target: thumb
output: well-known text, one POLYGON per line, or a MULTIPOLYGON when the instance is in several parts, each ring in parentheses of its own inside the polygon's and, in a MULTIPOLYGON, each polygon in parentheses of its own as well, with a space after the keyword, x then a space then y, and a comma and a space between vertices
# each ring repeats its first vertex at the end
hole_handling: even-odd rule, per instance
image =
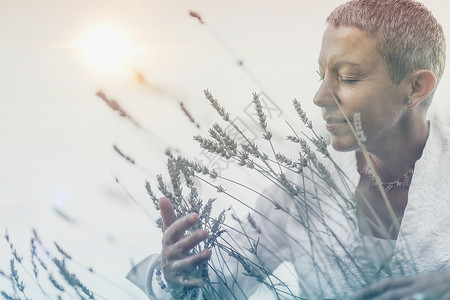
POLYGON ((165 230, 177 220, 177 218, 175 214, 174 208, 171 202, 166 198, 160 198, 158 205, 159 203, 160 212, 163 222, 163 230, 165 230))

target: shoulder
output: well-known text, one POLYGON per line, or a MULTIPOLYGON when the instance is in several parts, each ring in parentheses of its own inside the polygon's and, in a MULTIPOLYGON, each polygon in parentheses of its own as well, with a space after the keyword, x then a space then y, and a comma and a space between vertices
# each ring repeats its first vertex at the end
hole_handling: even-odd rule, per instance
POLYGON ((447 195, 450 191, 447 184, 450 177, 449 171, 450 167, 450 127, 443 125, 436 121, 430 121, 430 128, 429 135, 422 153, 422 156, 416 161, 413 180, 413 185, 423 190, 425 198, 442 198, 442 195, 447 195))
POLYGON ((450 158, 450 126, 445 126, 438 122, 434 120, 430 120, 430 129, 428 138, 425 147, 423 151, 423 157, 428 158, 439 157, 442 162, 442 158, 450 158))
POLYGON ((430 142, 435 142, 446 145, 447 147, 449 146, 450 136, 450 127, 448 126, 443 125, 439 122, 434 120, 430 120, 430 137, 429 135, 430 142))

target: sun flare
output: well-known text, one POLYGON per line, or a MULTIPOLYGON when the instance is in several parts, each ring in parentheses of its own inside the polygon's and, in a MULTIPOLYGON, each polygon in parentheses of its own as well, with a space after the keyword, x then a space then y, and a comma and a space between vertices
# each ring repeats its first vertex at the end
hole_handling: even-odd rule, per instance
POLYGON ((90 67, 103 70, 114 69, 120 66, 130 59, 136 48, 131 42, 125 31, 116 25, 108 24, 102 24, 94 27, 85 32, 75 44, 76 47, 80 49, 86 61, 90 67))

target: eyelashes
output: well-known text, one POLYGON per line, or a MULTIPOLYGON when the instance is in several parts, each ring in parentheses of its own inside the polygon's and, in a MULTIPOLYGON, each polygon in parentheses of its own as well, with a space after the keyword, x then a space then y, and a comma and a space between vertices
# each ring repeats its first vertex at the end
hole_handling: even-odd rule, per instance
POLYGON ((351 85, 356 83, 357 82, 359 81, 357 79, 342 77, 344 76, 338 76, 338 81, 342 83, 351 85))
MULTIPOLYGON (((351 85, 357 84, 356 83, 360 80, 350 77, 348 77, 337 74, 336 77, 336 81, 340 83, 351 85)), ((319 81, 324 81, 325 79, 325 74, 322 72, 316 70, 316 72, 319 76, 319 81)))

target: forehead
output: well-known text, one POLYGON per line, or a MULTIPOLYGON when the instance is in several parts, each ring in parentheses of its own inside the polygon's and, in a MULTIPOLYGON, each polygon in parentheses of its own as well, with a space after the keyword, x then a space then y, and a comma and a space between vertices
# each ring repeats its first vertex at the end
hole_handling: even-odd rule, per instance
POLYGON ((385 63, 377 49, 377 40, 367 32, 354 27, 342 26, 337 27, 329 25, 325 31, 322 40, 322 45, 319 57, 319 63, 322 68, 330 68, 333 66, 345 64, 359 66, 365 68, 374 68, 385 63))

